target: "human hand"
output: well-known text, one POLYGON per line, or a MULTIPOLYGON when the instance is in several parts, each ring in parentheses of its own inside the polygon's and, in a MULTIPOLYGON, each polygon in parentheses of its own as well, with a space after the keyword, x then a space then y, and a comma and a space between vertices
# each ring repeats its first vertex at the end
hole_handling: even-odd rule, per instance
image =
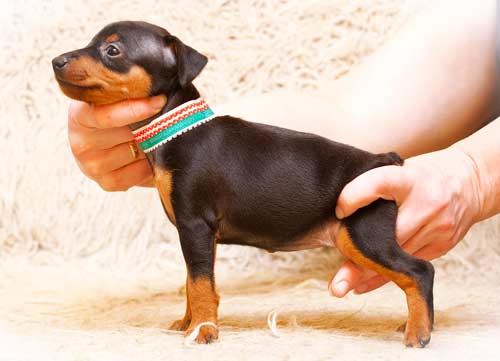
POLYGON ((166 97, 162 95, 145 99, 127 100, 113 104, 96 106, 77 101, 72 101, 69 108, 68 119, 68 136, 71 149, 78 165, 84 174, 96 182, 106 191, 124 191, 135 185, 146 186, 152 186, 152 170, 141 149, 137 147, 139 151, 138 157, 135 157, 130 147, 129 142, 134 140, 132 133, 126 125, 146 119, 158 113, 166 103, 166 97))
MULTIPOLYGON (((336 212, 338 218, 344 218, 379 198, 396 201, 398 208, 398 215, 396 225, 396 234, 398 242, 406 252, 418 258, 430 260, 444 255, 462 239, 472 225, 479 220, 481 205, 479 190, 479 178, 474 161, 462 151, 452 148, 426 154, 407 159, 404 166, 389 166, 373 169, 361 175, 345 186, 338 200, 336 212)), ((375 289, 389 281, 374 272, 360 267, 348 260, 343 265, 331 281, 329 287, 331 294, 337 297, 342 297, 354 288, 354 293, 364 293, 375 289)))

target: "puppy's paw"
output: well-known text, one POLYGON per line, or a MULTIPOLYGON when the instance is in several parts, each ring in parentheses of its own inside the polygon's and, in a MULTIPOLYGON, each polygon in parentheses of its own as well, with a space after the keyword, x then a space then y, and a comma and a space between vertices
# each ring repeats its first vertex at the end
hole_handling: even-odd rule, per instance
POLYGON ((185 317, 182 319, 178 320, 174 322, 169 326, 169 330, 180 331, 185 331, 188 329, 191 322, 191 319, 185 317))
POLYGON ((186 337, 188 341, 194 341, 199 344, 208 344, 213 342, 218 339, 218 329, 216 325, 211 323, 207 324, 202 324, 201 328, 197 326, 191 327, 186 331, 186 337))
POLYGON ((407 347, 424 348, 430 341, 431 337, 431 333, 429 328, 425 327, 413 328, 407 326, 405 332, 404 339, 404 343, 407 347))

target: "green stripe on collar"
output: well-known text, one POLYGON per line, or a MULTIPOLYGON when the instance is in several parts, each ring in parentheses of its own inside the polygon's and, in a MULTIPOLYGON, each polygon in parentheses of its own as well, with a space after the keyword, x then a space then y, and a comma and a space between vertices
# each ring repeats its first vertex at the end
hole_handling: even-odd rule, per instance
POLYGON ((215 115, 202 98, 188 102, 162 115, 143 127, 133 131, 134 138, 141 148, 146 153, 150 152, 160 146, 195 127, 212 119, 215 115))

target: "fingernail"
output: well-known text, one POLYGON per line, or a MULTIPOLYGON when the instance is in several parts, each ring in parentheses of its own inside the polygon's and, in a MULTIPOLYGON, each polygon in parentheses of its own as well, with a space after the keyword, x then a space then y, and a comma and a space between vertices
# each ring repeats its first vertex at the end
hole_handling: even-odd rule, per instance
POLYGON ((166 103, 167 99, 165 95, 161 94, 150 99, 150 104, 154 109, 158 111, 161 110, 166 103))
POLYGON ((339 219, 343 219, 344 217, 344 213, 342 209, 338 207, 336 209, 336 217, 339 219))
POLYGON ((349 289, 349 284, 347 283, 348 282, 343 280, 333 285, 333 289, 331 290, 332 294, 333 294, 338 297, 342 297, 346 295, 348 293, 349 289))
POLYGON ((354 291, 355 294, 362 294, 366 292, 368 288, 366 284, 362 284, 358 286, 354 291))

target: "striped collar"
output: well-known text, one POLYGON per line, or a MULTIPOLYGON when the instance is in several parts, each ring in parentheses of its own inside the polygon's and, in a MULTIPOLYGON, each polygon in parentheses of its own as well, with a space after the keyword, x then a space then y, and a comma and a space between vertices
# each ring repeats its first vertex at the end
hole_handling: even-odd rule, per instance
POLYGON ((213 112, 202 98, 187 102, 160 116, 144 126, 133 131, 134 138, 145 153, 150 152, 160 146, 182 134, 199 125, 207 122, 215 116, 213 112))

